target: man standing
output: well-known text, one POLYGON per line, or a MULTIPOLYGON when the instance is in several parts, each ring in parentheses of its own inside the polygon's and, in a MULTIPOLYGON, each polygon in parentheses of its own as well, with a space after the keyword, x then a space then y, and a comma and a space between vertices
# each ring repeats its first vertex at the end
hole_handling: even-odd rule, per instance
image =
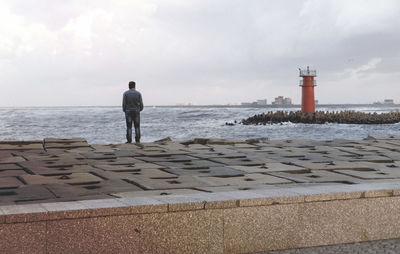
POLYGON ((127 137, 127 143, 132 143, 132 122, 133 120, 135 131, 135 142, 139 144, 141 135, 140 132, 140 113, 143 109, 143 104, 142 97, 140 92, 136 90, 136 85, 134 81, 129 81, 129 89, 123 95, 123 99, 122 108, 125 113, 127 129, 126 139, 127 137))

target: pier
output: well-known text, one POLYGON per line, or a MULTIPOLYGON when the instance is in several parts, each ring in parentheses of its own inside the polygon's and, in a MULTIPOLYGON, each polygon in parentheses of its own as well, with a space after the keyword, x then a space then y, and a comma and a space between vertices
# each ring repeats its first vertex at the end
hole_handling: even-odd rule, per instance
POLYGON ((0 244, 3 252, 57 253, 61 251, 74 252, 156 253, 246 253, 396 238, 400 237, 399 213, 400 205, 400 137, 370 137, 364 140, 334 140, 328 141, 255 139, 246 141, 214 139, 195 139, 184 142, 176 142, 166 139, 151 143, 135 144, 89 144, 83 139, 58 139, 48 138, 36 141, 0 141, 0 244))

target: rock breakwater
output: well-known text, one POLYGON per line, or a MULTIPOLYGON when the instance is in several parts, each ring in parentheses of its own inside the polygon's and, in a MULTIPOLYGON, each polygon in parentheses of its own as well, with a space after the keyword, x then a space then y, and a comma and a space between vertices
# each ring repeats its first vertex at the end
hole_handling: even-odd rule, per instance
POLYGON ((270 111, 266 113, 258 114, 241 121, 242 124, 247 125, 263 125, 275 123, 291 122, 294 123, 321 124, 329 123, 350 124, 391 124, 400 122, 400 111, 398 110, 387 113, 367 113, 350 110, 346 111, 334 111, 332 112, 318 111, 314 113, 308 112, 304 113, 300 111, 278 111, 274 112, 270 111))

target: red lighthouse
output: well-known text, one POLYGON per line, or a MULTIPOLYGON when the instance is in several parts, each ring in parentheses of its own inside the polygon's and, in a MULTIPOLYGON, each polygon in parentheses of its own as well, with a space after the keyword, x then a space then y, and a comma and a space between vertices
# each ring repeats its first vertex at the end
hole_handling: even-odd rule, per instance
POLYGON ((316 82, 313 78, 317 76, 316 74, 316 70, 310 70, 308 66, 306 70, 301 70, 299 67, 299 76, 303 78, 300 82, 300 86, 302 87, 302 112, 310 112, 314 113, 315 111, 314 86, 315 87, 316 86, 316 82))

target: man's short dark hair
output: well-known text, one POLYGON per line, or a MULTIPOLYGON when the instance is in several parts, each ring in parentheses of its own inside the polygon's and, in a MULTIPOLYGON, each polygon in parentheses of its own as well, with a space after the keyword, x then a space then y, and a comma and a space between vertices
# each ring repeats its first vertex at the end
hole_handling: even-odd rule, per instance
POLYGON ((136 83, 134 81, 130 81, 129 84, 129 88, 131 89, 136 87, 136 83))

